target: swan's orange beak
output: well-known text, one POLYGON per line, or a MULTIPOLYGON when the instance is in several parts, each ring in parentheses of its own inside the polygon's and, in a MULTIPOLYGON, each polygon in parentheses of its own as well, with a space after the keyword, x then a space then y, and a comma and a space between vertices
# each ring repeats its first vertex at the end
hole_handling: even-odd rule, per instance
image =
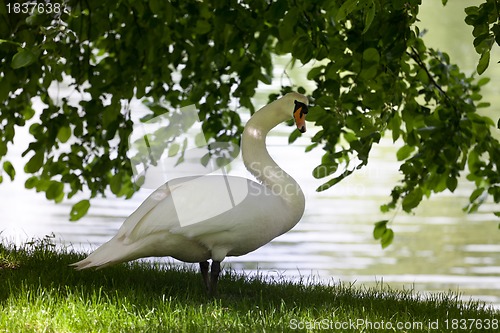
POLYGON ((308 106, 305 104, 301 102, 297 101, 295 101, 295 106, 293 114, 296 125, 298 130, 303 134, 306 130, 305 120, 305 116, 308 112, 308 106))

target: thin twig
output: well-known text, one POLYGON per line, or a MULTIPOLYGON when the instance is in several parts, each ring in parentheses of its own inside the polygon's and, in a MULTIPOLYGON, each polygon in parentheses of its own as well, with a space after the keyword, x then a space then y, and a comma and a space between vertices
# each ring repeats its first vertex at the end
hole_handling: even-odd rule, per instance
POLYGON ((455 106, 451 99, 448 95, 442 88, 435 80, 433 76, 429 71, 427 67, 420 58, 418 54, 414 48, 412 46, 412 53, 407 52, 408 55, 425 71, 432 84, 439 90, 450 103, 455 110, 455 106))

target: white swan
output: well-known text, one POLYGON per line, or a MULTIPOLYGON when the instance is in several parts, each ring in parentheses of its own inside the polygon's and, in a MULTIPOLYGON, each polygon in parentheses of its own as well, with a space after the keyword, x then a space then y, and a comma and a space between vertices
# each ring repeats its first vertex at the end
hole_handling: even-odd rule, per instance
POLYGON ((261 183, 258 183, 242 177, 222 176, 185 177, 172 180, 161 186, 146 199, 126 220, 113 238, 98 248, 85 259, 73 264, 79 270, 94 267, 99 268, 144 257, 159 256, 169 256, 185 262, 199 262, 203 280, 208 291, 215 294, 220 270, 220 262, 227 256, 238 256, 246 254, 266 244, 276 237, 288 231, 297 224, 304 212, 305 198, 299 186, 293 178, 281 169, 270 156, 266 148, 265 140, 269 131, 280 123, 293 117, 299 130, 305 133, 305 115, 308 110, 308 99, 299 93, 288 93, 283 97, 267 105, 255 113, 246 125, 242 137, 242 155, 245 166, 261 183), (213 260, 209 277, 209 259, 213 260), (180 208, 183 212, 181 220, 178 213, 180 208))

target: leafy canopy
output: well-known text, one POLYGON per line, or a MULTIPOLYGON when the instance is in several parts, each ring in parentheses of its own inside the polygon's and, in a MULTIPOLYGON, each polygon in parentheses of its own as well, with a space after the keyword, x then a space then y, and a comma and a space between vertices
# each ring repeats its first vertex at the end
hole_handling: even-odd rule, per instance
MULTIPOLYGON (((446 53, 426 47, 422 34, 416 26, 421 0, 349 0, 345 1, 265 0, 196 1, 192 0, 120 0, 111 2, 88 0, 50 1, 65 10, 49 12, 40 0, 31 12, 14 11, 14 1, 0 4, 0 156, 5 174, 14 179, 17 170, 4 157, 14 138, 16 127, 24 126, 34 115, 32 100, 38 97, 44 105, 42 112, 29 128, 33 140, 22 154, 29 159, 23 170, 30 175, 25 187, 45 192, 47 199, 59 202, 88 188, 91 197, 105 194, 108 189, 116 196, 131 197, 135 190, 127 150, 132 127, 130 101, 135 98, 145 101, 150 110, 149 118, 192 104, 198 108, 207 142, 222 141, 237 143, 243 128, 239 116, 231 106, 234 102, 254 112, 251 100, 259 83, 271 84, 274 55, 290 55, 295 62, 316 64, 305 76, 317 86, 310 94, 314 102, 308 119, 322 128, 313 138, 307 151, 320 146, 325 154, 312 176, 326 180, 318 190, 326 190, 368 163, 371 149, 386 133, 405 143, 397 153, 402 179, 392 190, 390 202, 380 208, 385 212, 398 207, 409 213, 433 193, 456 190, 459 176, 463 173, 476 185, 466 210, 473 213, 488 196, 500 203, 500 144, 491 133, 500 126, 477 111, 490 104, 481 101, 480 89, 489 79, 464 75, 446 53), (55 96, 48 88, 64 81, 75 91, 70 97, 55 96)), ((477 72, 484 73, 490 61, 490 51, 494 43, 500 44, 498 0, 488 0, 480 6, 466 8, 466 23, 473 26, 474 44, 480 56, 477 72)), ((393 233, 385 219, 375 224, 374 235, 385 248, 392 241, 393 233)), ((89 199, 73 205, 70 218, 75 221, 85 215, 90 205, 89 199)), ((304 88, 282 85, 282 92, 304 88)), ((301 134, 294 130, 290 137, 291 142, 301 134)))

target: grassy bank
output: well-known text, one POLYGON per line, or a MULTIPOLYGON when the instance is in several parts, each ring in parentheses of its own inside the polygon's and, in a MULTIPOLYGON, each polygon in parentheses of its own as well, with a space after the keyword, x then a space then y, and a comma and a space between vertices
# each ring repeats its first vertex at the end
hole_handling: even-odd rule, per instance
POLYGON ((186 269, 154 267, 143 263, 116 266, 98 271, 74 271, 67 265, 80 259, 84 255, 62 250, 55 251, 48 238, 19 247, 0 245, 0 332, 283 332, 290 331, 383 332, 387 331, 408 332, 498 332, 500 323, 500 313, 479 303, 462 303, 454 294, 441 294, 424 298, 407 291, 372 289, 334 284, 330 286, 293 283, 285 281, 266 282, 258 278, 246 278, 231 272, 223 274, 219 285, 221 294, 215 299, 208 298, 202 287, 201 277, 197 273, 186 269))

